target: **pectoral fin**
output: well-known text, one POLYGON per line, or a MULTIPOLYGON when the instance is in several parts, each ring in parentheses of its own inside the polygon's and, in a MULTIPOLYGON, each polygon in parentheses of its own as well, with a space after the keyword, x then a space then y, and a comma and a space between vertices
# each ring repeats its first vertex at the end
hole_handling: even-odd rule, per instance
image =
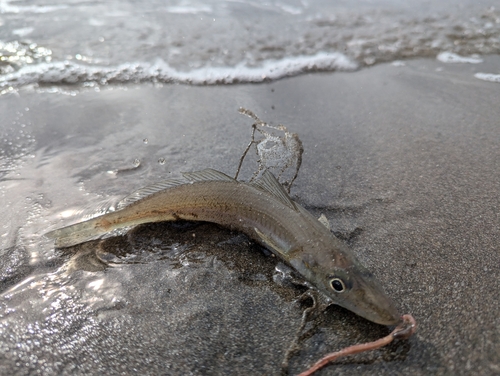
POLYGON ((318 218, 318 221, 324 225, 329 230, 331 230, 331 226, 329 221, 325 215, 324 214, 320 214, 322 215, 318 218))

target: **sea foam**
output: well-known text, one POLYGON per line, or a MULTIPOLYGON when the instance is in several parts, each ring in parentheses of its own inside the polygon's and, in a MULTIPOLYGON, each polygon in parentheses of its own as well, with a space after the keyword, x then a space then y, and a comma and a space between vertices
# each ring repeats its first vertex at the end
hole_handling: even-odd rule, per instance
POLYGON ((103 66, 83 64, 71 61, 42 63, 27 65, 14 72, 0 76, 0 88, 11 87, 17 87, 32 84, 75 84, 89 82, 96 82, 100 84, 115 83, 160 82, 174 82, 198 85, 246 83, 262 82, 313 71, 352 71, 358 69, 358 64, 344 55, 336 52, 328 53, 322 52, 311 56, 299 56, 286 58, 279 60, 268 60, 255 67, 250 67, 244 64, 240 64, 233 67, 205 67, 187 71, 181 71, 172 67, 167 63, 160 59, 153 63, 142 62, 136 63, 126 63, 115 66, 103 66))
POLYGON ((500 83, 500 74, 496 74, 484 73, 479 72, 475 74, 474 77, 485 81, 492 82, 500 83))

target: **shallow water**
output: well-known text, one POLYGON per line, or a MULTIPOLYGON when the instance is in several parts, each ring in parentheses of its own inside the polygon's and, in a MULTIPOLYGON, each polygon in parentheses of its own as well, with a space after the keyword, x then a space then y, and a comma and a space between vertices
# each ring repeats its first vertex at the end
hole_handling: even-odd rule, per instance
MULTIPOLYGON (((494 2, 478 5, 473 2, 414 3, 394 1, 364 2, 354 7, 348 2, 193 2, 54 2, 4 1, 0 1, 0 147, 0 204, 4 212, 0 230, 0 336, 0 374, 170 373, 174 374, 277 374, 298 328, 305 304, 292 303, 305 289, 282 280, 282 264, 242 236, 215 226, 194 224, 145 226, 119 236, 60 252, 41 234, 113 206, 119 199, 138 188, 182 172, 211 167, 233 174, 249 140, 252 121, 236 112, 241 105, 254 111, 263 120, 298 133, 305 148, 303 164, 291 195, 317 215, 326 214, 334 233, 349 243, 362 261, 374 272, 404 312, 411 312, 420 324, 418 334, 409 341, 329 367, 324 374, 456 374, 500 372, 499 289, 498 165, 500 144, 498 97, 500 7, 494 2), (230 82, 265 82, 258 85, 221 85, 230 82), (179 83, 207 83, 206 87, 179 83)), ((291 373, 297 373, 326 353, 353 343, 376 339, 389 331, 332 306, 308 325, 311 330, 291 362, 291 373)), ((251 177, 251 161, 242 176, 251 177)))
POLYGON ((439 3, 424 1, 409 4, 405 1, 367 1, 358 3, 319 1, 267 2, 213 1, 209 2, 185 1, 164 3, 159 1, 137 2, 109 1, 103 4, 81 1, 64 1, 53 3, 3 0, 0 4, 0 62, 0 86, 3 90, 21 85, 45 83, 73 83, 99 85, 111 82, 182 82, 204 84, 258 82, 315 70, 350 70, 383 62, 420 57, 433 57, 444 51, 465 55, 499 53, 500 14, 497 0, 486 3, 448 1, 439 3))

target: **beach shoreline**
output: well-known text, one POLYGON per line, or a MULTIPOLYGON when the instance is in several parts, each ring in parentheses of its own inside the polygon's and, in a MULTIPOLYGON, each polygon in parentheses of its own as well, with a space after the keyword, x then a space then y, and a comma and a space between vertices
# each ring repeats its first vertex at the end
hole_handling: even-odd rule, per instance
MULTIPOLYGON (((500 154, 499 105, 500 84, 475 78, 477 72, 499 74, 500 56, 491 55, 480 64, 448 64, 432 59, 405 60, 400 64, 382 64, 352 72, 310 73, 269 83, 219 86, 159 85, 119 85, 64 92, 47 88, 25 88, 1 98, 4 162, 0 191, 5 214, 9 219, 2 233, 3 260, 0 264, 3 302, 0 373, 28 374, 40 368, 46 374, 117 372, 192 374, 279 374, 282 359, 298 328, 304 305, 292 303, 303 290, 275 283, 277 260, 264 254, 243 236, 209 225, 180 228, 170 225, 147 226, 136 234, 90 244, 61 255, 41 234, 78 217, 85 207, 92 208, 180 172, 211 168, 234 174, 240 156, 249 140, 251 121, 236 112, 240 106, 253 110, 265 122, 284 125, 302 139, 305 150, 301 169, 291 196, 318 216, 325 213, 335 233, 347 241, 359 258, 379 278, 387 293, 397 301, 402 313, 412 313, 419 325, 416 336, 372 354, 360 355, 323 369, 325 375, 353 372, 360 375, 397 374, 494 374, 500 371, 500 323, 499 319, 500 237, 499 218, 500 154), (173 252, 174 244, 187 246, 177 253, 173 252), (134 252, 145 261, 136 263, 131 256, 134 252), (23 370, 17 365, 21 360, 27 364, 23 370)), ((300 343, 301 349, 291 360, 290 373, 300 372, 326 353, 354 343, 373 340, 389 332, 338 307, 330 307, 312 323, 312 335, 300 343)))

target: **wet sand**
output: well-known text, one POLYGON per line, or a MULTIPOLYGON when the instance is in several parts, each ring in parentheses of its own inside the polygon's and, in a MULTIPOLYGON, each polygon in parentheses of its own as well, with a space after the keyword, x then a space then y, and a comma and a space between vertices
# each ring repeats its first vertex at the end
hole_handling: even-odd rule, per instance
MULTIPOLYGON (((322 73, 305 75, 265 84, 216 87, 134 85, 68 95, 22 90, 19 95, 3 96, 0 105, 6 135, 14 134, 22 113, 31 142, 21 136, 21 152, 1 144, 13 167, 2 179, 2 205, 11 220, 3 238, 2 281, 0 374, 29 374, 38 369, 45 374, 135 373, 148 374, 279 374, 284 355, 294 338, 304 309, 311 302, 293 303, 305 289, 277 282, 276 261, 241 235, 210 225, 158 225, 142 227, 125 236, 89 244, 61 253, 38 235, 57 223, 60 211, 96 205, 177 172, 212 167, 233 174, 249 135, 251 121, 236 113, 241 105, 257 113, 265 121, 284 124, 301 137, 305 150, 303 164, 291 196, 319 216, 322 212, 330 220, 334 232, 348 242, 361 260, 380 279, 387 293, 397 301, 403 313, 411 313, 419 323, 418 333, 409 340, 375 352, 346 359, 321 371, 317 375, 475 374, 488 375, 500 373, 500 251, 499 191, 500 165, 500 85, 475 79, 474 72, 496 72, 500 59, 494 55, 479 65, 446 64, 431 60, 406 61, 404 66, 382 65, 352 73, 322 73), (138 168, 133 168, 136 157, 142 162, 138 168)), ((390 331, 333 305, 306 327, 311 330, 290 362, 291 375, 303 370, 323 355, 351 344, 377 339, 390 331)))

